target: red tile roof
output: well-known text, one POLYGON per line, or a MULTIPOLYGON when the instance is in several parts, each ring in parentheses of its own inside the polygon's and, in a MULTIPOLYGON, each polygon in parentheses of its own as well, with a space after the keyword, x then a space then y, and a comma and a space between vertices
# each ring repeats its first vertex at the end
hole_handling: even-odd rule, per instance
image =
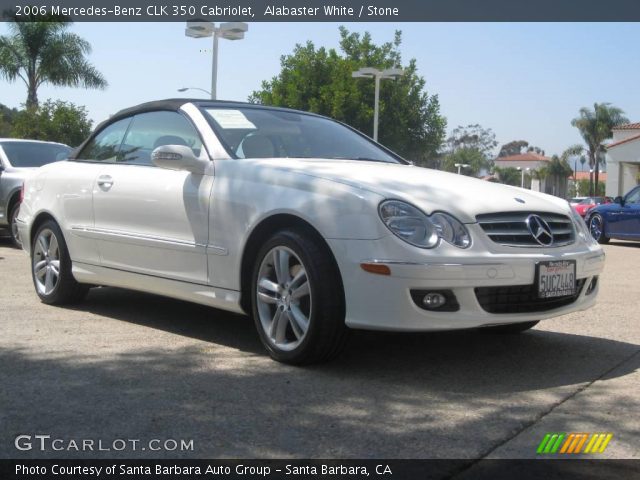
POLYGON ((640 129, 640 123, 626 123, 628 124, 624 124, 614 127, 613 126, 613 130, 635 130, 640 129))
POLYGON ((640 134, 638 134, 631 137, 612 143, 605 145, 606 148, 609 149, 613 148, 626 143, 640 139, 640 134))
POLYGON ((543 155, 538 154, 534 152, 525 152, 527 153, 500 157, 496 158, 496 161, 550 161, 551 159, 543 155))
MULTIPOLYGON (((586 171, 579 171, 575 173, 575 178, 577 181, 582 180, 589 180, 590 176, 590 172, 586 171)), ((599 173, 599 181, 606 181, 607 177, 607 173, 605 172, 601 172, 603 173, 599 173)), ((572 174, 569 178, 573 179, 573 175, 572 174)))

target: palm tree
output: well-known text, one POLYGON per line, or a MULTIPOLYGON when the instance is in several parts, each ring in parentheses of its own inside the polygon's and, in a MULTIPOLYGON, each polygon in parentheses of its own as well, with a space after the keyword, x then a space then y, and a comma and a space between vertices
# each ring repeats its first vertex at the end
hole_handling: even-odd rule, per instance
POLYGON ((572 175, 573 171, 565 158, 561 158, 556 155, 555 154, 545 167, 547 175, 552 179, 552 194, 558 196, 565 197, 566 183, 566 178, 572 175))
MULTIPOLYGON (((579 116, 572 120, 572 125, 578 128, 587 146, 590 167, 595 171, 595 183, 597 186, 599 179, 599 168, 600 158, 604 150, 602 144, 604 140, 612 137, 613 133, 612 131, 613 127, 629 122, 620 108, 615 107, 608 103, 595 103, 593 110, 584 107, 580 109, 579 116)), ((593 195, 593 183, 590 186, 590 194, 593 195)))
POLYGON ((574 163, 573 162, 574 167, 572 171, 573 182, 573 186, 576 191, 572 196, 577 195, 577 165, 578 159, 583 167, 586 162, 586 158, 584 154, 585 150, 583 146, 579 144, 575 144, 565 149, 560 158, 569 165, 571 169, 571 160, 573 157, 574 163))
POLYGON ((80 36, 66 31, 72 22, 62 17, 57 17, 45 22, 38 22, 26 20, 15 20, 9 24, 10 35, 0 37, 0 76, 10 81, 21 79, 27 87, 28 93, 26 104, 28 108, 38 106, 37 90, 43 84, 48 83, 52 85, 104 89, 108 84, 102 75, 85 57, 92 52, 90 44, 80 36))

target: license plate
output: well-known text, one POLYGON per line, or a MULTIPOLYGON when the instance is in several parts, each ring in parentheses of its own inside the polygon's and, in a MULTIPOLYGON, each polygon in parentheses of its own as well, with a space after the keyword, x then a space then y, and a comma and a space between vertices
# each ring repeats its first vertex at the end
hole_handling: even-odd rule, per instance
POLYGON ((546 261, 537 263, 537 274, 538 298, 548 298, 568 296, 573 296, 576 292, 576 264, 575 260, 562 260, 558 261, 546 261))

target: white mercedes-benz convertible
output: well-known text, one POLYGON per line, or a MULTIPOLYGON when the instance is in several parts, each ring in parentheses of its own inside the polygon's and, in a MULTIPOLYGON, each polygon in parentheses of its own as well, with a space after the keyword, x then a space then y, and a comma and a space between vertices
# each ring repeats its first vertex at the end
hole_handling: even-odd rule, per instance
POLYGON ((252 315, 265 348, 278 361, 299 364, 324 360, 339 352, 349 328, 408 331, 448 330, 481 327, 514 332, 529 329, 540 320, 591 307, 595 302, 605 255, 566 201, 539 193, 414 166, 346 125, 314 114, 250 104, 179 99, 148 103, 119 112, 101 125, 68 160, 43 167, 25 182, 18 223, 25 250, 30 254, 35 290, 44 303, 64 304, 81 300, 91 286, 114 286, 150 292, 252 315))

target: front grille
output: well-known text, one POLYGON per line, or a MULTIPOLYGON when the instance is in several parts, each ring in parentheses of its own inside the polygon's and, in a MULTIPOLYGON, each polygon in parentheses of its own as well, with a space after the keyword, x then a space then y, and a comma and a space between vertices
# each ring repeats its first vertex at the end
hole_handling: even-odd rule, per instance
POLYGON ((571 296, 558 297, 552 298, 539 298, 536 286, 532 285, 489 287, 483 287, 475 288, 475 294, 482 308, 489 313, 496 314, 519 313, 542 312, 562 307, 573 303, 579 296, 584 286, 585 279, 578 279, 576 286, 576 294, 571 296))
POLYGON ((476 219, 480 226, 493 242, 503 245, 519 247, 542 247, 528 228, 527 221, 530 215, 536 215, 543 219, 549 226, 553 235, 553 243, 543 246, 556 247, 568 245, 574 242, 574 229, 571 219, 564 215, 540 212, 503 212, 499 213, 477 215, 476 219))

